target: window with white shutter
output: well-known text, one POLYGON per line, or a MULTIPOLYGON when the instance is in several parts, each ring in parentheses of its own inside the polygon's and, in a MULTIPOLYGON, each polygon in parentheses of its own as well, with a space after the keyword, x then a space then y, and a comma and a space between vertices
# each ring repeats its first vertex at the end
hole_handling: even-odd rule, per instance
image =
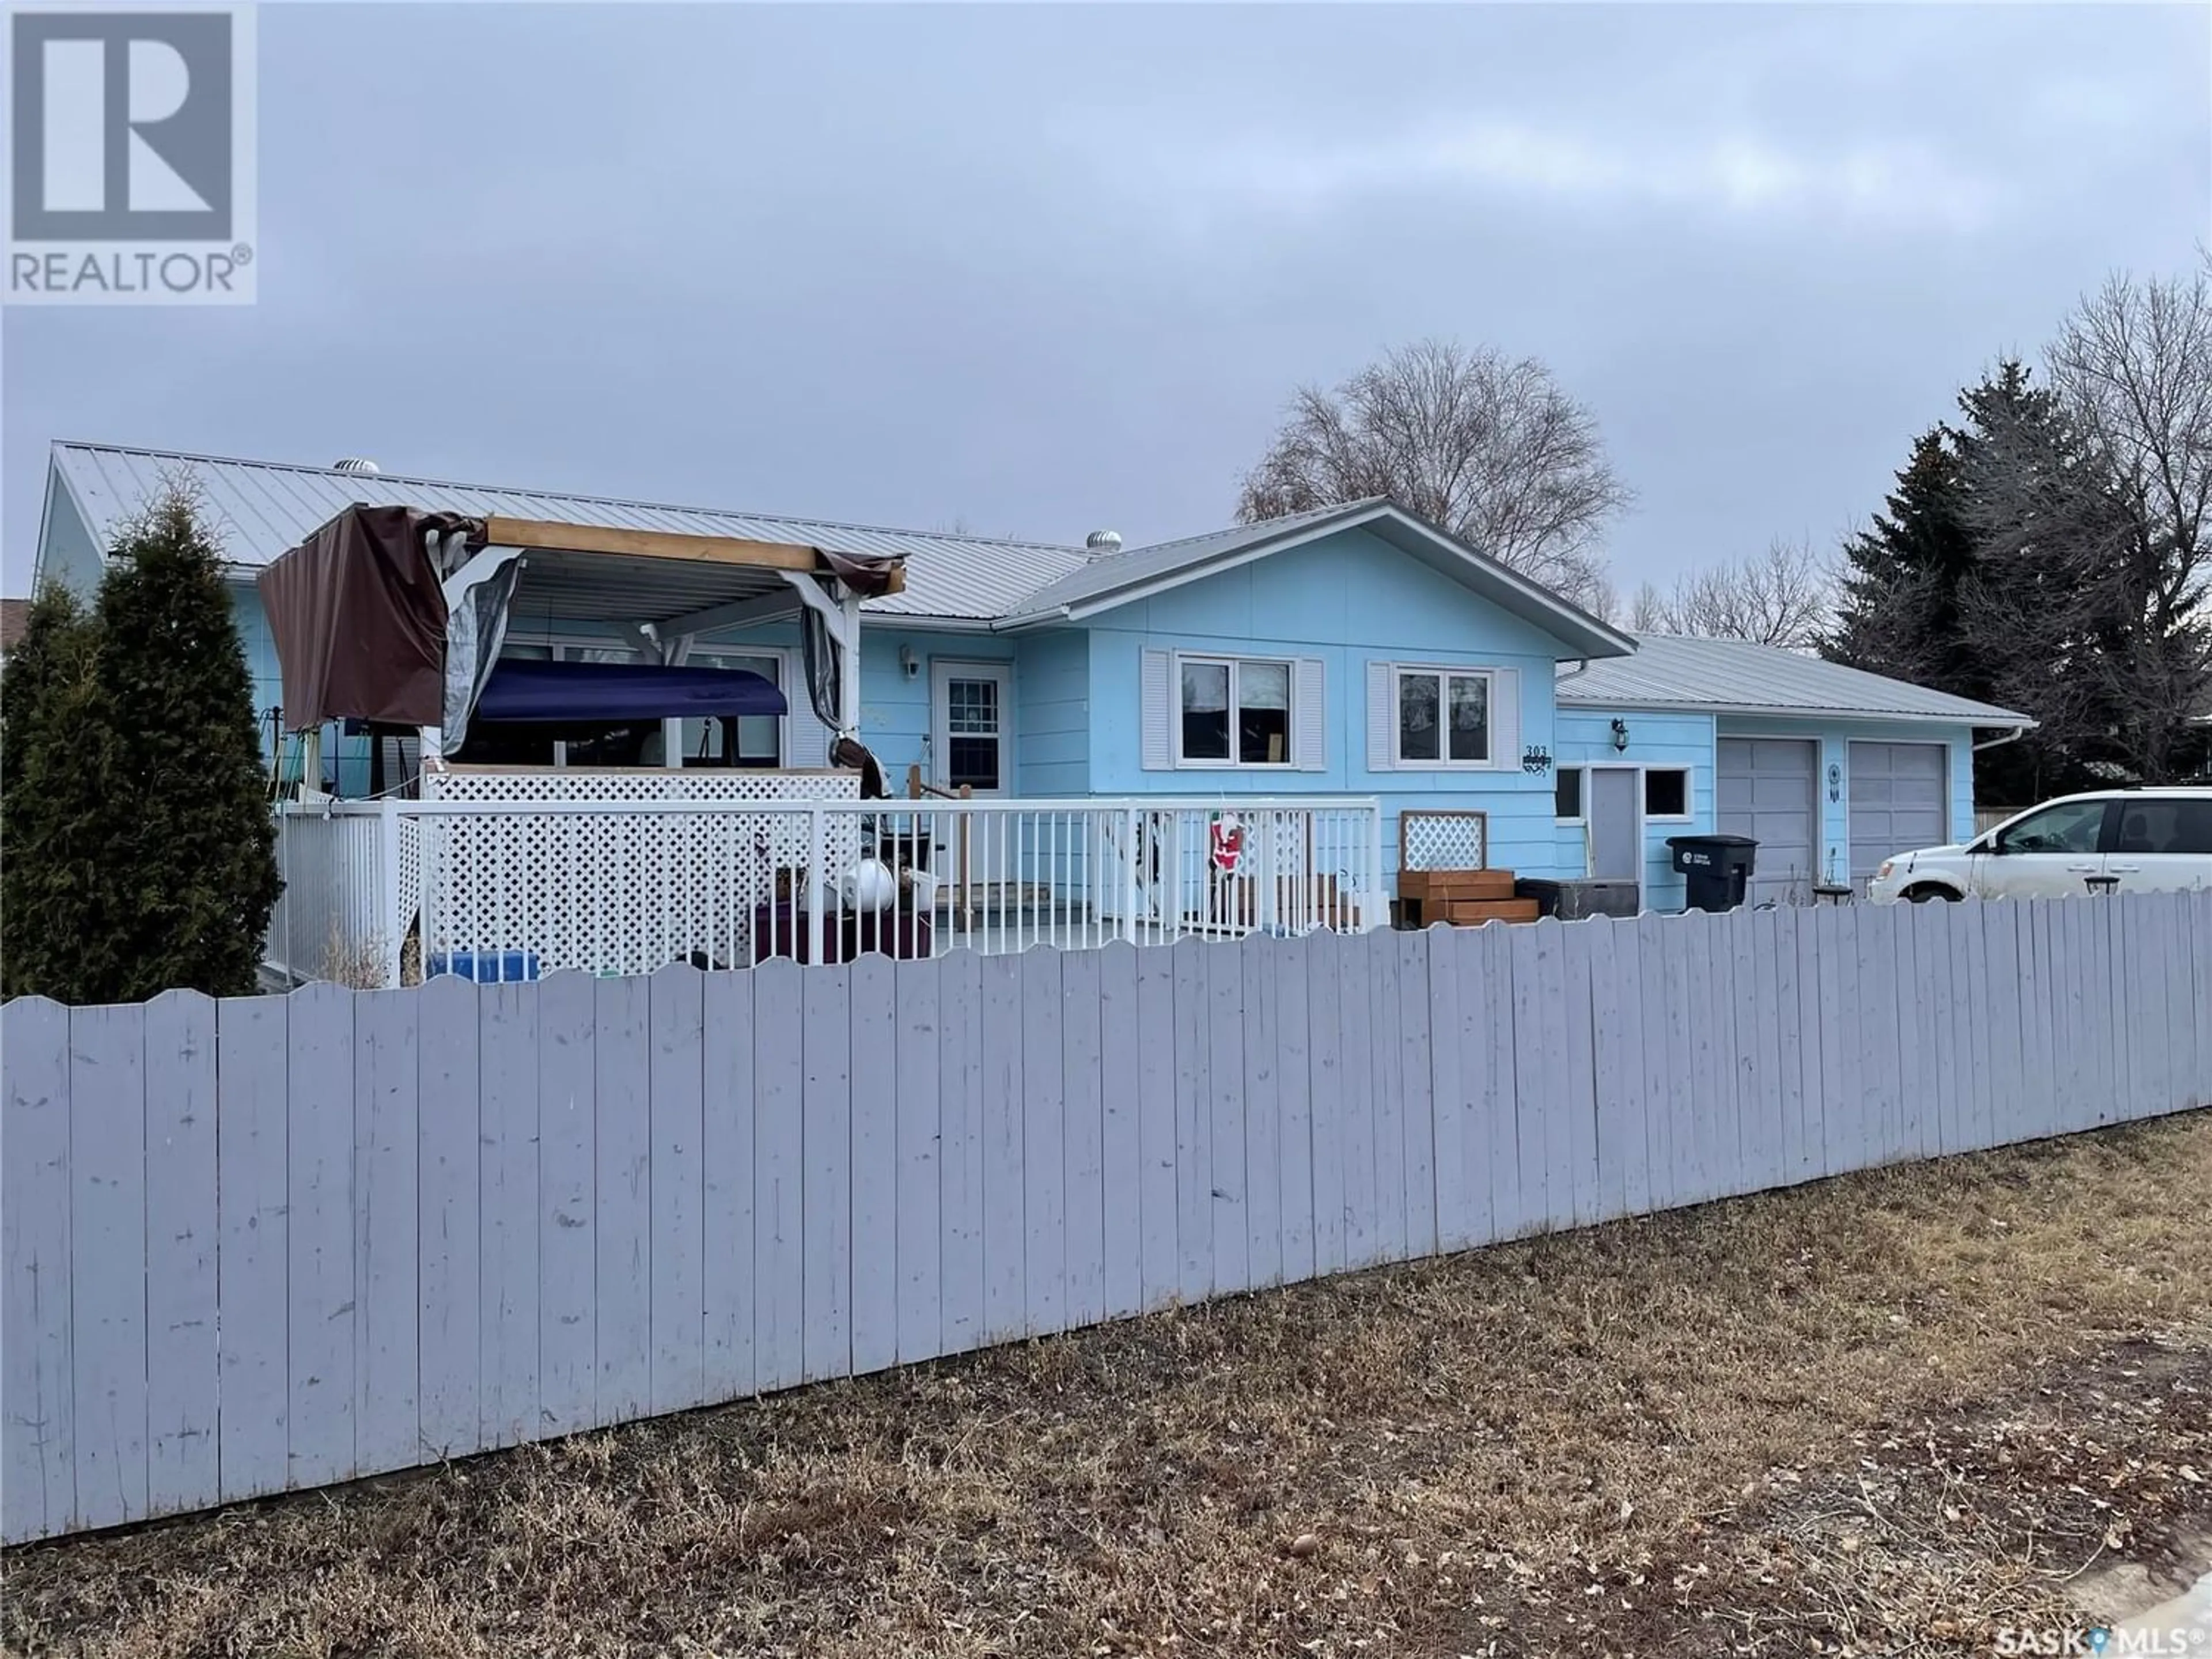
POLYGON ((1392 701, 1394 696, 1393 663, 1372 660, 1368 664, 1367 708, 1368 770, 1376 772, 1397 769, 1394 744, 1395 720, 1392 701))
POLYGON ((1318 773, 1328 769, 1328 758, 1325 665, 1322 659, 1306 658, 1296 661, 1291 731, 1297 769, 1318 773))
POLYGON ((1514 669, 1373 662, 1369 665, 1368 709, 1370 767, 1372 770, 1506 770, 1517 767, 1520 757, 1520 674, 1514 669))
POLYGON ((1143 728, 1143 764, 1146 769, 1322 769, 1325 763, 1325 728, 1319 726, 1319 662, 1150 650, 1144 653, 1140 677, 1143 728), (1314 723, 1310 760, 1304 723, 1314 723))
POLYGON ((1173 671, 1172 653, 1167 651, 1146 649, 1142 653, 1140 670, 1141 769, 1147 770, 1170 770, 1174 767, 1174 743, 1170 728, 1173 671))

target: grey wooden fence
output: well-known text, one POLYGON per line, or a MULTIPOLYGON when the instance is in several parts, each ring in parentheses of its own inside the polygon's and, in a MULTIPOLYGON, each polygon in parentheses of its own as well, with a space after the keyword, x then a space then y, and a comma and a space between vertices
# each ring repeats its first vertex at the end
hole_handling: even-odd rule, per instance
POLYGON ((2212 1088, 2212 893, 2043 902, 1803 909, 1088 951, 760 969, 361 993, 330 986, 232 1001, 173 993, 142 1006, 68 1009, 33 998, 5 1007, 3 1374, 5 1538, 19 1541, 358 1476, 1263 1286, 1905 1160, 2203 1105, 2212 1088))

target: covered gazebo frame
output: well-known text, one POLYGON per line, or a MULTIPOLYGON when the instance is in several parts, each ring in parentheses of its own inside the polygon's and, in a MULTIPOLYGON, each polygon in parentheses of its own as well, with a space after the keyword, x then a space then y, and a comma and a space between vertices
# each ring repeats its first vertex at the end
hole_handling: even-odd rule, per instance
POLYGON ((860 608, 863 599, 903 590, 902 560, 840 555, 805 544, 501 515, 480 518, 354 506, 274 562, 259 579, 284 678, 285 725, 298 731, 348 717, 416 727, 427 766, 455 754, 519 601, 532 617, 596 624, 635 638, 648 657, 666 666, 682 665, 699 635, 799 617, 805 639, 808 689, 817 715, 841 738, 859 737, 860 608))

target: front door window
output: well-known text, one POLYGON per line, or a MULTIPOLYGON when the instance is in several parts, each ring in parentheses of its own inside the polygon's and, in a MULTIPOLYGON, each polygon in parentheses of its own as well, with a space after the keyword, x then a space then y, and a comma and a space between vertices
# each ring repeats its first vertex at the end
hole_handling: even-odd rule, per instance
POLYGON ((946 787, 956 790, 965 787, 978 793, 996 793, 1003 786, 1003 712, 998 677, 954 675, 947 678, 945 690, 947 750, 945 765, 946 787))

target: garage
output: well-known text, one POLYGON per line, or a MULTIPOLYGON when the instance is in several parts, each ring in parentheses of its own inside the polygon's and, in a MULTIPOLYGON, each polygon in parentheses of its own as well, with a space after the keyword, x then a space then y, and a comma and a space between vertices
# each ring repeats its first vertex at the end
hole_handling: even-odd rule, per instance
POLYGON ((1863 885, 1884 859, 1893 854, 1948 842, 1951 838, 1948 827, 1948 750, 1942 744, 1853 742, 1848 747, 1848 798, 1851 879, 1855 886, 1863 885))
POLYGON ((1814 742, 1793 739, 1723 738, 1717 742, 1717 830, 1722 833, 1751 836, 1759 843, 1747 902, 1808 903, 1819 866, 1816 798, 1817 748, 1814 742))

